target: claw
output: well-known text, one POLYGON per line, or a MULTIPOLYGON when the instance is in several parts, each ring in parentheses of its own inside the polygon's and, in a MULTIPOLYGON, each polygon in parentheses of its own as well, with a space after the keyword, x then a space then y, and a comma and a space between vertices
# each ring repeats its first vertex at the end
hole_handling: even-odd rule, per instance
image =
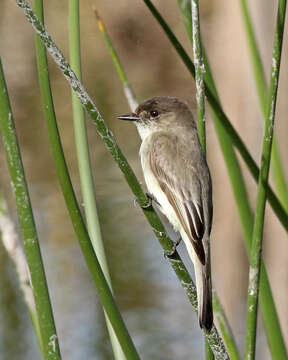
POLYGON ((152 206, 152 201, 154 201, 158 203, 151 194, 147 193, 146 194, 148 201, 149 202, 145 205, 140 205, 138 200, 136 197, 134 200, 134 206, 136 206, 136 203, 142 207, 140 208, 146 209, 152 206))
POLYGON ((146 205, 142 205, 140 206, 144 209, 146 209, 152 206, 152 200, 153 200, 149 195, 148 197, 148 193, 147 195, 148 203, 146 205))
POLYGON ((182 239, 180 235, 179 237, 174 243, 173 241, 173 246, 171 250, 169 251, 165 251, 164 253, 164 257, 166 258, 172 256, 175 252, 177 247, 180 243, 182 239))

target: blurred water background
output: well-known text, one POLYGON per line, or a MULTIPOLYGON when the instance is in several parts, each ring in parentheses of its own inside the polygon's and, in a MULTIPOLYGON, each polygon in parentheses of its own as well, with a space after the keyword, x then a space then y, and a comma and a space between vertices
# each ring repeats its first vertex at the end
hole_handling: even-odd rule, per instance
MULTIPOLYGON (((63 358, 73 360, 85 359, 110 360, 112 356, 102 311, 96 291, 80 250, 66 210, 56 175, 50 148, 39 95, 32 30, 14 1, 0 0, 0 49, 22 153, 41 245, 63 358)), ((196 318, 185 294, 164 256, 161 248, 139 209, 133 205, 133 196, 117 167, 98 136, 91 121, 87 119, 88 130, 100 221, 117 301, 142 359, 169 360, 201 359, 204 355, 203 339, 196 318)), ((81 3, 81 27, 84 83, 113 132, 119 144, 138 176, 143 182, 138 155, 140 141, 134 126, 116 120, 116 116, 129 111, 120 82, 95 21, 91 8, 94 3, 104 19, 139 101, 158 95, 170 95, 182 98, 195 110, 194 83, 160 28, 142 1, 122 0, 118 1, 90 0, 81 3)), ((258 162, 261 150, 262 122, 239 5, 237 1, 201 1, 201 30, 224 108, 258 162)), ((248 265, 243 236, 227 173, 213 125, 208 112, 207 121, 207 156, 213 180, 214 220, 211 237, 213 281, 239 344, 243 349, 244 339, 248 265)), ((40 359, 40 354, 13 267, 2 245, 0 247, 0 359, 21 360, 40 359)), ((287 236, 268 206, 265 226, 264 255, 286 342, 288 338, 287 305, 287 259, 287 236)), ((70 88, 49 57, 57 117, 66 156, 76 192, 81 203, 81 197, 72 123, 70 88)), ((250 3, 257 36, 267 76, 270 68, 276 2, 257 0, 250 3)), ((45 1, 46 24, 52 36, 68 58, 68 2, 45 1)), ((283 155, 287 152, 287 42, 284 38, 283 59, 276 122, 276 132, 283 155)), ((191 55, 191 49, 176 1, 154 0, 154 2, 191 55)), ((0 143, 0 186, 9 204, 9 209, 16 222, 17 218, 3 147, 0 143)), ((257 355, 259 359, 270 359, 263 327, 260 320, 257 355)), ((241 162, 253 207, 256 198, 254 182, 241 162)), ((282 155, 284 168, 287 174, 287 158, 282 155)), ((181 254, 187 260, 183 245, 179 245, 181 254)))

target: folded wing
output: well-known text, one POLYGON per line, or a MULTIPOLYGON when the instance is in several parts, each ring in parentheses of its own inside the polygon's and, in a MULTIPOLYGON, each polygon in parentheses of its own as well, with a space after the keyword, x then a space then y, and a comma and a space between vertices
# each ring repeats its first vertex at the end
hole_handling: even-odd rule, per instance
POLYGON ((184 230, 188 236, 201 263, 205 266, 205 255, 202 240, 205 230, 205 225, 201 192, 201 183, 195 168, 193 166, 193 161, 187 161, 187 153, 185 154, 186 149, 177 139, 162 135, 157 137, 153 143, 150 154, 150 167, 162 190, 165 194, 169 202, 172 206, 184 230), (183 168, 179 169, 179 164, 183 164, 183 168))

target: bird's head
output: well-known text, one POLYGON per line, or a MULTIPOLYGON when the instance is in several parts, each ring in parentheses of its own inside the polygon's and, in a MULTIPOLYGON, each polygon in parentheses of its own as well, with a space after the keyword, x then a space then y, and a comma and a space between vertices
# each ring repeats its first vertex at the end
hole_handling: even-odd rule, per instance
POLYGON ((138 106, 134 113, 129 114, 120 116, 119 115, 118 119, 126 120, 135 122, 139 130, 141 129, 145 129, 150 132, 153 131, 165 130, 172 127, 182 125, 187 123, 194 124, 192 114, 188 106, 182 101, 174 97, 162 96, 164 97, 156 97, 147 100, 138 106))

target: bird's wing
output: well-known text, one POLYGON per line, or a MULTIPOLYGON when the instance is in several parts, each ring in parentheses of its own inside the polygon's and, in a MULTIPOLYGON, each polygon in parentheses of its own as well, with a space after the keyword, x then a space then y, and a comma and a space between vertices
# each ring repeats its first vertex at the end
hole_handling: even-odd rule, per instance
POLYGON ((205 224, 203 210, 201 183, 195 168, 193 166, 193 162, 189 161, 189 152, 187 155, 185 148, 177 141, 176 136, 173 137, 164 135, 159 135, 152 143, 149 159, 151 169, 161 188, 165 194, 169 202, 172 206, 183 228, 188 236, 199 259, 204 266, 205 262, 205 254, 202 242, 202 238, 205 231, 205 224), (179 172, 179 164, 182 164, 181 175, 179 172))

